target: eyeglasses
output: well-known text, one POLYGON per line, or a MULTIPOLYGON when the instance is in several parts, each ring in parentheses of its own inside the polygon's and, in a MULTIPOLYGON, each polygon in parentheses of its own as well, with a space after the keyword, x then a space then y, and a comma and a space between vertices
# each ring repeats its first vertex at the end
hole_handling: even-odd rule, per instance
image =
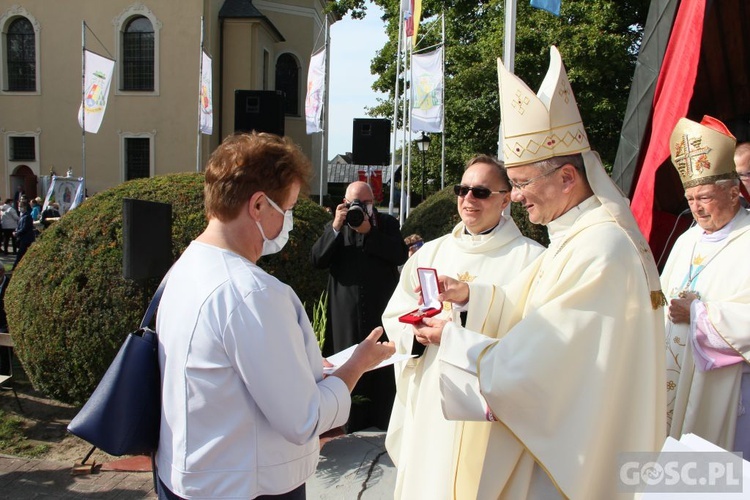
POLYGON ((463 197, 467 196, 469 192, 472 192, 473 196, 478 199, 486 199, 490 197, 493 193, 507 193, 508 190, 493 191, 487 188, 483 187, 473 187, 462 185, 454 185, 454 194, 458 196, 463 197))
POLYGON ((512 180, 509 181, 511 186, 513 189, 522 190, 537 180, 547 176, 553 173, 565 165, 561 165, 547 172, 532 178, 520 183, 517 183, 512 180))

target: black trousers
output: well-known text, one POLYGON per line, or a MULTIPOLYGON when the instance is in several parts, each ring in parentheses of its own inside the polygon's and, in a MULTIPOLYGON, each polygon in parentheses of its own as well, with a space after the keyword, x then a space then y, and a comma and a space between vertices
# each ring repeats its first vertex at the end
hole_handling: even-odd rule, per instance
MULTIPOLYGON (((262 495, 257 497, 253 500, 306 500, 306 495, 305 484, 301 484, 298 488, 284 494, 278 495, 262 495)), ((169 490, 159 478, 157 486, 158 491, 157 492, 159 500, 184 500, 169 490)))
POLYGON ((10 228, 11 229, 2 229, 2 238, 3 250, 6 254, 8 251, 8 245, 11 241, 14 254, 17 250, 17 245, 16 240, 13 236, 14 229, 10 228))

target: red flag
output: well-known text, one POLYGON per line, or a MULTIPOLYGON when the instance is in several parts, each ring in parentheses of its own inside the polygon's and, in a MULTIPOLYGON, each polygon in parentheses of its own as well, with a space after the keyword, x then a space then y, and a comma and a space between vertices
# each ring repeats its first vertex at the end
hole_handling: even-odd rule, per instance
POLYGON ((414 0, 404 0, 402 3, 402 7, 404 20, 405 37, 412 37, 414 33, 414 0))
POLYGON ((370 178, 370 183, 374 196, 375 201, 379 203, 383 201, 382 171, 383 170, 374 170, 370 178))
POLYGON ((703 29, 706 0, 682 0, 678 10, 658 78, 654 96, 651 134, 632 199, 631 208, 640 228, 656 255, 660 255, 664 237, 662 229, 655 231, 658 221, 654 221, 656 173, 659 167, 670 155, 669 138, 678 120, 687 115, 698 68, 703 29), (655 243, 654 238, 661 240, 655 243))

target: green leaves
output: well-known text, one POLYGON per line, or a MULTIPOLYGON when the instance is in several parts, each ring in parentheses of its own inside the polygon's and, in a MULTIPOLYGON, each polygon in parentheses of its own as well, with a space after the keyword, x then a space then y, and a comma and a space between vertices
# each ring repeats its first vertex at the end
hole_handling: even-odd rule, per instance
MULTIPOLYGON (((515 72, 535 91, 540 84, 549 65, 549 45, 556 45, 562 54, 592 147, 599 152, 605 164, 611 164, 614 160, 643 27, 650 2, 646 0, 564 0, 559 17, 529 6, 528 0, 517 4, 515 72)), ((503 55, 505 0, 478 1, 474 0, 423 0, 423 33, 429 33, 429 39, 419 43, 419 47, 426 47, 439 42, 440 25, 430 31, 426 24, 439 22, 438 15, 445 13, 446 41, 446 186, 459 181, 466 160, 477 153, 497 154, 499 115, 496 60, 503 55)), ((371 116, 392 118, 400 0, 373 0, 385 10, 385 27, 390 39, 373 60, 371 70, 379 76, 372 88, 390 95, 370 111, 371 116)), ((440 148, 431 148, 426 157, 429 177, 435 178, 435 172, 439 172, 440 148)), ((334 3, 343 8, 362 8, 365 4, 360 0, 342 0, 334 3)), ((421 161, 412 161, 412 180, 419 179, 421 161)), ((398 85, 403 92, 403 77, 398 85)))

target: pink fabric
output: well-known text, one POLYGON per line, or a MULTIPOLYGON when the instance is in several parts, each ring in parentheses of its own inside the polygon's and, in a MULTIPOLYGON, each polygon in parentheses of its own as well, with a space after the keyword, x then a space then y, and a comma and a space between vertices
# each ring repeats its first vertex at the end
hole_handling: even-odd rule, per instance
POLYGON ((691 331, 690 340, 693 348, 695 365, 701 371, 708 371, 742 362, 745 359, 730 346, 726 342, 710 323, 705 304, 696 299, 691 305, 691 331))

